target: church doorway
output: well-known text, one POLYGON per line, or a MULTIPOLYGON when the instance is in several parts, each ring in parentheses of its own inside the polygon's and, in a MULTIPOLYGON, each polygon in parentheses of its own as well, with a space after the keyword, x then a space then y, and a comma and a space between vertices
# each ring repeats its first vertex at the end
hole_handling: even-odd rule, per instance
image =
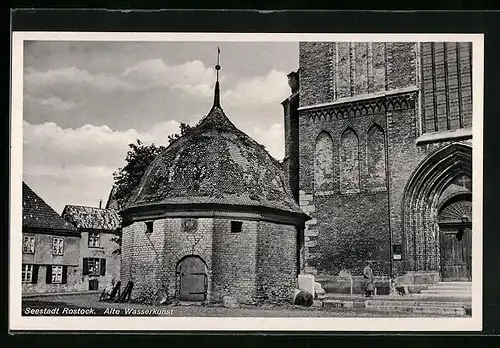
POLYGON ((467 143, 458 142, 446 145, 435 150, 426 156, 411 175, 405 188, 403 199, 403 251, 402 255, 405 271, 423 271, 432 273, 444 280, 469 280, 471 276, 472 204, 472 147, 467 143))
POLYGON ((198 256, 191 255, 183 258, 178 264, 177 271, 179 282, 179 299, 182 301, 194 301, 198 302, 205 301, 207 293, 207 267, 203 260, 198 256))
POLYGON ((460 194, 448 199, 440 210, 438 223, 440 232, 441 272, 443 281, 471 281, 472 273, 471 269, 472 241, 472 222, 471 218, 472 208, 471 196, 467 194, 460 194))

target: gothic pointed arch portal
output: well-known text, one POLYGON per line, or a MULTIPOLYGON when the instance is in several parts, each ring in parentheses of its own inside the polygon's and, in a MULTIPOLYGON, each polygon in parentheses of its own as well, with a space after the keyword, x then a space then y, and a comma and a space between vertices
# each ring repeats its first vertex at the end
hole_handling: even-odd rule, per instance
MULTIPOLYGON (((452 143, 433 152, 424 159, 412 174, 406 186, 402 204, 404 252, 405 266, 406 271, 433 271, 440 272, 443 278, 447 278, 447 271, 444 266, 448 260, 443 259, 449 256, 449 250, 443 250, 445 242, 442 237, 445 225, 441 220, 445 218, 447 213, 443 209, 454 199, 459 195, 471 197, 472 192, 470 183, 472 179, 472 147, 466 143, 452 143)), ((471 218, 458 227, 471 226, 471 218)), ((470 248, 465 251, 470 254, 470 248)), ((463 257, 468 258, 469 254, 463 257)))

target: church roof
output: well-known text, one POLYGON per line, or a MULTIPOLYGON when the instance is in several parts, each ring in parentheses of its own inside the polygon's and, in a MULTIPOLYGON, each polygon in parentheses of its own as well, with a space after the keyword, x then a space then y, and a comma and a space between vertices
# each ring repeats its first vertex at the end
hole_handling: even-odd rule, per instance
POLYGON ((125 209, 167 204, 183 205, 188 204, 217 204, 262 207, 276 209, 297 214, 304 214, 294 200, 288 187, 280 164, 267 152, 265 148, 237 128, 226 116, 219 103, 219 85, 216 81, 214 105, 207 116, 203 118, 197 126, 171 144, 151 163, 127 204, 125 209))
POLYGON ((103 209, 95 207, 72 205, 66 205, 63 211, 62 216, 63 218, 78 228, 100 230, 105 230, 113 232, 120 228, 121 224, 121 219, 117 211, 113 209, 103 209))
POLYGON ((41 198, 23 181, 22 192, 22 201, 23 205, 22 214, 23 218, 22 227, 24 228, 40 230, 40 232, 60 232, 73 233, 77 234, 77 228, 65 220, 41 198))

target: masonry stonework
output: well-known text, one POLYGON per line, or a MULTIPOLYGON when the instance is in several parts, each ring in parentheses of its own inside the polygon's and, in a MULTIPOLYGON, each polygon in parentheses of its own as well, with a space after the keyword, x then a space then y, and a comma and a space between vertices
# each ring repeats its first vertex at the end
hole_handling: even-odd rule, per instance
POLYGON ((471 138, 471 45, 467 43, 420 43, 406 42, 332 43, 300 43, 299 48, 300 96, 298 140, 299 148, 299 202, 302 209, 313 218, 305 226, 305 273, 337 275, 340 270, 346 270, 358 275, 366 259, 376 260, 375 272, 382 275, 399 274, 409 271, 440 271, 441 267, 436 205, 445 189, 471 170, 470 160, 471 148, 468 142, 471 138), (330 167, 330 157, 322 159, 317 150, 320 134, 330 134, 333 144, 332 158, 333 176, 330 190, 320 189, 314 184, 318 179, 317 168, 330 167), (402 259, 393 259, 391 250, 395 244, 403 247, 402 259), (426 187, 419 180, 427 176, 433 178, 426 187), (439 160, 443 165, 432 167, 439 160))

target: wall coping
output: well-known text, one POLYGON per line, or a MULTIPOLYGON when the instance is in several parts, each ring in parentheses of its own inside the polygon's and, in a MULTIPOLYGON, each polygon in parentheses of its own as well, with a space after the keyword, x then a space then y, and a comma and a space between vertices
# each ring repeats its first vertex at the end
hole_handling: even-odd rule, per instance
POLYGON ((450 140, 450 141, 462 139, 472 139, 472 128, 463 128, 457 130, 426 133, 422 134, 421 136, 416 139, 416 145, 420 145, 428 143, 439 142, 450 140))
POLYGON ((257 207, 253 207, 234 205, 201 204, 175 205, 165 204, 146 207, 140 207, 131 209, 125 214, 123 227, 131 224, 135 222, 141 222, 169 218, 219 218, 239 220, 260 220, 304 227, 305 222, 311 219, 307 214, 303 214, 289 212, 270 208, 257 207))
POLYGON ((418 91, 418 86, 409 86, 411 87, 401 88, 369 94, 363 94, 351 97, 346 97, 340 98, 332 102, 324 103, 302 106, 297 109, 300 111, 320 108, 355 102, 374 99, 381 98, 394 95, 401 94, 418 91))

